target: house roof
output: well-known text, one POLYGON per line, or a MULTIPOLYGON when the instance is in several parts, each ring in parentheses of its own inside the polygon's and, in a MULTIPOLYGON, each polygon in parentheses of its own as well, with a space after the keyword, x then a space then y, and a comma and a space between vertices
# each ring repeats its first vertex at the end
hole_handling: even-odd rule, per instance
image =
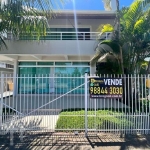
POLYGON ((72 18, 72 19, 76 16, 77 19, 114 19, 116 16, 116 12, 114 11, 90 11, 92 10, 87 11, 83 10, 81 11, 77 10, 79 11, 67 10, 62 10, 60 11, 54 11, 55 15, 56 13, 56 18, 59 19, 68 18, 72 18))

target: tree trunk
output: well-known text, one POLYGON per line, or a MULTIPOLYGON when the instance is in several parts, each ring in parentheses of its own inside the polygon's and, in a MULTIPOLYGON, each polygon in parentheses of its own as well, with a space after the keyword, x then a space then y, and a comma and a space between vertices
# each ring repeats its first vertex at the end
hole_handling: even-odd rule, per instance
POLYGON ((123 58, 122 51, 122 47, 120 45, 120 62, 121 60, 120 64, 121 62, 121 67, 122 73, 124 76, 124 71, 123 58))

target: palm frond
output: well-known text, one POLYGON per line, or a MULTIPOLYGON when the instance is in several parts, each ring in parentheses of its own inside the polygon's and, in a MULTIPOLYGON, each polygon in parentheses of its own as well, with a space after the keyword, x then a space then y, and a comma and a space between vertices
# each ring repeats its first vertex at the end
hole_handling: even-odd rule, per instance
POLYGON ((114 27, 110 24, 103 24, 99 26, 97 30, 97 32, 103 32, 101 33, 110 32, 114 31, 114 27))
POLYGON ((8 48, 5 42, 2 37, 2 35, 0 35, 0 50, 5 49, 3 48, 7 49, 8 49, 8 48))
POLYGON ((107 61, 113 62, 117 61, 117 59, 116 55, 115 55, 112 53, 107 53, 105 54, 98 59, 98 62, 101 62, 99 63, 104 62, 109 62, 107 61))
POLYGON ((6 4, 2 4, 0 1, 0 19, 2 20, 0 24, 0 32, 3 32, 4 30, 8 32, 9 30, 14 36, 18 36, 20 34, 26 34, 27 36, 31 36, 33 35, 37 37, 39 39, 40 36, 44 36, 46 33, 46 29, 48 26, 48 19, 50 19, 56 16, 56 15, 53 10, 60 6, 60 7, 67 2, 71 0, 68 0, 24 0, 8 0, 6 4), (36 35, 33 33, 37 32, 37 34, 36 35))
MULTIPOLYGON (((120 25, 121 29, 115 30, 113 32, 112 40, 108 41, 104 41, 100 43, 99 44, 96 50, 96 54, 95 55, 91 60, 91 64, 95 64, 96 61, 100 61, 97 59, 103 60, 107 57, 109 60, 108 54, 112 53, 113 55, 118 57, 118 64, 120 64, 120 67, 123 73, 124 67, 127 68, 128 72, 133 73, 135 69, 139 62, 150 55, 150 27, 149 29, 150 21, 150 9, 146 10, 143 11, 142 7, 143 1, 141 0, 135 0, 129 7, 125 8, 123 8, 119 11, 118 12, 117 16, 119 16, 120 20, 120 25), (121 36, 116 36, 119 34, 121 36)), ((101 30, 107 31, 107 28, 104 30, 103 26, 100 27, 100 31, 101 30)), ((147 3, 150 1, 144 1, 147 3)))
POLYGON ((52 14, 50 13, 52 13, 54 9, 58 9, 57 6, 61 7, 62 6, 70 0, 56 0, 58 1, 54 0, 7 0, 7 4, 17 3, 21 2, 23 6, 27 8, 27 9, 34 8, 36 10, 40 11, 46 15, 48 16, 52 14))
POLYGON ((115 40, 111 41, 113 40, 105 40, 101 42, 100 45, 104 45, 103 44, 108 46, 110 48, 108 49, 107 47, 107 50, 110 50, 108 51, 117 55, 120 53, 120 47, 118 43, 118 41, 113 41, 115 40))
POLYGON ((143 34, 148 31, 146 30, 149 29, 150 19, 150 10, 146 10, 148 11, 144 12, 142 17, 137 20, 134 26, 133 33, 136 34, 134 33, 139 34, 143 34))
POLYGON ((133 32, 136 33, 143 33, 144 32, 144 28, 143 27, 145 23, 145 22, 144 18, 142 18, 136 22, 134 26, 133 32))
POLYGON ((126 23, 126 27, 128 31, 132 31, 133 25, 135 24, 136 20, 142 16, 142 2, 144 1, 140 0, 137 0, 131 4, 128 10, 124 15, 123 17, 126 23))
POLYGON ((114 55, 118 55, 120 52, 120 48, 118 44, 118 42, 110 40, 106 40, 102 41, 101 43, 99 43, 97 48, 96 49, 96 53, 93 57, 90 62, 92 66, 97 62, 99 58, 107 54, 108 53, 112 53, 114 55))
POLYGON ((24 34, 30 36, 32 36, 33 35, 38 37, 42 35, 45 35, 46 29, 48 26, 47 17, 46 19, 45 14, 42 14, 41 11, 35 10, 34 8, 30 8, 24 7, 22 2, 18 1, 16 2, 11 2, 5 5, 1 8, 0 7, 1 17, 2 15, 1 20, 2 20, 0 24, 1 24, 0 31, 3 32, 4 30, 7 31, 11 32, 14 36, 18 36, 20 34, 24 34), (37 32, 37 34, 33 34, 36 32, 37 32))

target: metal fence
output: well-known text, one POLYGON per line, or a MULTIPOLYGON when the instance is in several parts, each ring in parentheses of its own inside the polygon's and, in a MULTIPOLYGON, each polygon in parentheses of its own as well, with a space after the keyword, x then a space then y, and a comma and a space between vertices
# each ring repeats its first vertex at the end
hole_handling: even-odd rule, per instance
POLYGON ((21 130, 25 131, 36 132, 73 132, 84 133, 87 135, 91 133, 108 132, 112 132, 116 134, 124 133, 125 134, 149 134, 150 132, 150 119, 149 121, 150 104, 149 76, 143 75, 104 75, 99 77, 108 78, 121 78, 123 81, 123 98, 90 98, 89 91, 89 78, 93 77, 93 75, 76 76, 72 75, 68 75, 52 75, 33 76, 28 75, 14 77, 8 76, 2 76, 0 79, 1 91, 0 120, 1 132, 6 133, 12 131, 16 132, 21 130), (3 85, 7 83, 11 79, 13 87, 12 91, 5 90, 3 85))
MULTIPOLYGON (((112 32, 107 32, 101 35, 101 33, 97 32, 48 32, 47 31, 46 36, 42 36, 41 35, 40 40, 102 40, 106 39, 107 40, 111 38, 112 34, 112 32)), ((28 35, 24 34, 19 36, 18 39, 23 40, 36 40, 37 38, 36 32, 34 37, 34 34, 32 37, 28 35)), ((6 39, 10 40, 14 38, 12 33, 8 33, 6 39)))

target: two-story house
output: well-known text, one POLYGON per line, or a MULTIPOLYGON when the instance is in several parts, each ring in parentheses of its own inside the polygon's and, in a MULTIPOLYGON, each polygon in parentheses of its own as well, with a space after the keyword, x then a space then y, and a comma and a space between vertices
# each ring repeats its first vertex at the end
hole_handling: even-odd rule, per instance
MULTIPOLYGON (((86 72, 93 74, 95 73, 95 67, 90 67, 90 60, 95 53, 95 49, 98 43, 97 38, 98 40, 98 33, 96 31, 99 25, 109 23, 114 24, 115 17, 116 15, 114 11, 76 11, 76 13, 73 11, 62 11, 56 14, 58 15, 53 19, 49 20, 49 27, 47 35, 43 37, 38 41, 25 36, 21 37, 18 39, 12 40, 10 35, 6 41, 7 45, 9 50, 4 50, 0 52, 1 56, 0 58, 4 61, 12 61, 14 64, 14 76, 27 75, 33 75, 31 76, 40 75, 46 75, 60 73, 67 74, 71 74, 76 72, 82 75, 86 72)), ((101 40, 105 39, 109 36, 106 34, 101 40)), ((27 93, 27 91, 17 89, 21 92, 27 93)), ((30 89, 28 93, 31 93, 30 89)))

